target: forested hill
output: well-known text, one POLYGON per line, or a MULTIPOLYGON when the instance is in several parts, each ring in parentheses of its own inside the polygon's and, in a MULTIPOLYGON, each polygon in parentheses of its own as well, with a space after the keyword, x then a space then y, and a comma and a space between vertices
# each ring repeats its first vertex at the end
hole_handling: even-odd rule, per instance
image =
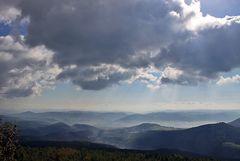
POLYGON ((91 149, 85 148, 81 149, 63 148, 55 148, 51 147, 39 148, 22 147, 18 149, 17 154, 17 161, 219 161, 221 160, 210 159, 212 158, 196 157, 192 157, 175 154, 165 154, 154 152, 132 151, 124 150, 108 149, 91 149))

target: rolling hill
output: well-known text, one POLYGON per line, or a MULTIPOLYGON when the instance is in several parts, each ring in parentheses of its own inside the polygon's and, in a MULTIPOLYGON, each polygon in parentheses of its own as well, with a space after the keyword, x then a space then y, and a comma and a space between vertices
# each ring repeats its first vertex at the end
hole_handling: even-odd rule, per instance
POLYGON ((21 136, 23 140, 40 140, 59 141, 95 141, 95 139, 97 136, 100 130, 92 126, 83 124, 76 124, 72 126, 68 125, 64 123, 54 123, 56 124, 47 125, 43 127, 37 128, 23 128, 25 129, 18 128, 20 132, 20 136, 21 136))
POLYGON ((220 123, 216 124, 210 124, 184 130, 170 131, 148 131, 144 133, 140 133, 136 135, 134 139, 129 143, 129 148, 135 149, 150 150, 154 150, 164 148, 171 149, 175 149, 192 152, 200 154, 221 157, 227 157, 240 158, 240 150, 232 147, 226 146, 226 143, 231 143, 236 145, 240 144, 240 129, 232 126, 225 123, 220 123))
POLYGON ((239 117, 240 113, 239 111, 175 111, 177 112, 172 111, 170 112, 157 112, 142 114, 134 114, 128 115, 116 121, 123 122, 152 122, 171 121, 187 122, 200 121, 215 121, 219 122, 224 121, 228 121, 235 118, 239 117))
MULTIPOLYGON (((46 141, 57 142, 86 142, 106 144, 120 148, 142 150, 154 150, 163 149, 178 150, 203 155, 226 158, 240 159, 240 128, 225 123, 209 124, 187 129, 179 129, 163 126, 153 123, 144 123, 128 127, 102 128, 82 123, 72 124, 67 124, 64 122, 57 122, 49 123, 48 121, 44 122, 45 115, 38 121, 35 116, 33 120, 30 119, 34 114, 28 112, 20 115, 31 115, 24 119, 24 116, 1 116, 2 120, 16 123, 19 133, 21 142, 42 142, 46 141)), ((112 116, 106 119, 107 120, 114 120, 112 114, 108 114, 112 116)), ((142 114, 141 118, 145 115, 152 116, 152 114, 142 114)), ((37 116, 46 114, 36 114, 37 116)), ((127 115, 132 117, 132 113, 127 115)), ((102 113, 100 118, 104 116, 102 113)), ((60 119, 60 115, 56 117, 60 119)), ((155 113, 156 117, 159 115, 155 113)), ((124 116, 120 118, 127 118, 124 116)), ((51 115, 47 114, 50 118, 51 115)), ((239 121, 237 120, 233 122, 239 121)))
POLYGON ((80 111, 58 112, 45 112, 41 113, 29 112, 31 111, 26 112, 8 115, 10 117, 22 120, 40 122, 46 124, 51 124, 61 122, 71 125, 76 124, 86 124, 101 128, 116 128, 132 126, 137 125, 144 123, 154 123, 166 126, 181 128, 187 128, 201 125, 205 124, 221 122, 229 122, 239 117, 240 115, 240 111, 235 110, 223 111, 219 111, 203 110, 201 111, 174 111, 156 112, 140 114, 138 113, 111 112, 96 112, 80 111))
POLYGON ((229 123, 231 125, 236 127, 240 127, 240 118, 237 119, 229 123))
POLYGON ((111 129, 100 129, 93 126, 88 125, 84 124, 76 124, 71 126, 63 123, 54 123, 56 124, 47 125, 43 127, 37 128, 22 128, 24 129, 19 128, 20 134, 20 135, 23 139, 24 140, 38 140, 61 141, 87 141, 103 143, 121 147, 125 147, 125 143, 128 142, 128 139, 138 133, 140 133, 145 132, 151 130, 162 131, 177 130, 174 128, 166 127, 155 124, 150 124, 148 123, 135 126, 131 127, 111 129))
POLYGON ((88 124, 96 126, 103 126, 107 125, 117 119, 127 116, 127 114, 123 112, 97 112, 79 111, 59 112, 49 112, 37 113, 31 112, 26 112, 9 115, 12 117, 30 121, 40 121, 45 122, 49 124, 61 122, 68 124, 80 124, 78 123, 84 124, 88 124))

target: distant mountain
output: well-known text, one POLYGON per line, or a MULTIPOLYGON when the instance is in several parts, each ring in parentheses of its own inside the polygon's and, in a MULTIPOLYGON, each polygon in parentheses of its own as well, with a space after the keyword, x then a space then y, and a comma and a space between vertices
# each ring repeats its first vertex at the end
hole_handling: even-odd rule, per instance
POLYGON ((62 122, 58 123, 57 123, 46 126, 39 129, 40 131, 44 131, 48 133, 59 133, 65 131, 63 132, 68 132, 72 131, 72 127, 64 123, 60 123, 62 122))
POLYGON ((7 116, 27 121, 41 122, 45 124, 51 124, 55 123, 62 122, 69 125, 80 124, 86 124, 101 128, 117 128, 137 125, 143 123, 155 123, 167 126, 185 128, 192 127, 209 123, 224 122, 228 122, 235 119, 239 117, 240 111, 212 111, 208 110, 204 111, 176 111, 156 112, 141 114, 135 113, 113 112, 96 112, 80 111, 58 112, 50 112, 36 113, 29 111, 21 113, 9 115, 7 116))
POLYGON ((200 154, 221 157, 225 157, 240 158, 240 149, 234 148, 235 147, 226 146, 226 143, 230 143, 235 146, 240 144, 240 129, 224 123, 220 123, 216 124, 210 124, 184 130, 166 131, 149 131, 135 135, 135 139, 134 137, 129 144, 128 143, 129 148, 146 150, 154 150, 163 148, 170 149, 176 149, 184 151, 187 151, 200 154))
MULTIPOLYGON (((155 123, 144 123, 128 127, 102 128, 83 123, 69 124, 60 121, 58 122, 53 122, 45 121, 44 118, 48 119, 61 120, 60 116, 70 119, 72 114, 67 113, 65 117, 63 113, 37 113, 28 112, 19 114, 6 116, 0 116, 3 121, 9 121, 17 124, 21 142, 42 142, 46 141, 55 142, 88 142, 106 144, 125 149, 150 150, 166 149, 177 150, 204 155, 214 156, 224 158, 229 158, 240 159, 240 128, 225 123, 209 124, 187 129, 178 129, 170 127, 166 127, 155 123), (41 118, 38 121, 37 118, 41 118)), ((145 118, 154 119, 158 119, 159 116, 162 119, 167 116, 172 117, 176 114, 171 113, 164 116, 163 113, 137 114, 127 114, 105 113, 97 114, 89 112, 88 116, 93 118, 94 122, 105 116, 109 116, 103 121, 98 121, 102 123, 108 120, 110 125, 112 120, 114 120, 114 115, 118 120, 123 119, 135 117, 140 120, 145 118)), ((92 119, 84 117, 80 111, 73 119, 74 121, 86 119, 90 120, 92 119), (83 117, 79 119, 78 117, 83 117)), ((184 117, 179 113, 175 116, 182 120, 191 119, 194 115, 186 117, 184 117)))
POLYGON ((84 124, 88 124, 96 126, 103 126, 107 125, 117 119, 127 116, 127 113, 119 112, 94 112, 80 111, 60 112, 49 112, 39 113, 29 112, 30 111, 16 114, 9 115, 12 117, 14 117, 26 120, 33 121, 40 121, 49 123, 53 123, 62 122, 68 124, 77 124, 79 123, 84 124))
POLYGON ((164 112, 155 112, 157 113, 140 114, 133 114, 120 119, 117 121, 124 122, 139 122, 143 121, 147 122, 151 122, 168 121, 192 121, 190 117, 189 116, 185 116, 180 113, 170 112, 172 113, 164 112))
POLYGON ((116 130, 120 130, 121 132, 121 130, 132 133, 137 133, 142 132, 155 130, 160 131, 167 131, 176 130, 176 128, 161 126, 159 124, 149 123, 143 123, 135 126, 123 128, 118 129, 116 130))
POLYGON ((231 125, 236 127, 240 127, 240 118, 238 119, 237 119, 229 123, 231 125))
POLYGON ((160 131, 164 131, 177 130, 177 129, 169 127, 161 126, 157 124, 154 124, 146 123, 131 127, 111 129, 100 129, 90 125, 82 124, 75 124, 71 126, 64 123, 53 123, 55 124, 48 125, 41 127, 36 128, 32 127, 28 128, 19 128, 21 139, 27 141, 47 140, 50 141, 87 141, 107 144, 117 146, 122 148, 126 148, 126 144, 130 139, 136 135, 136 134, 145 132, 151 130, 160 131))
POLYGON ((54 124, 53 124, 38 128, 30 128, 20 129, 20 135, 23 139, 24 140, 41 140, 60 141, 94 141, 98 134, 100 130, 90 125, 78 124, 71 126, 64 123, 56 123, 54 124))
MULTIPOLYGON (((44 127, 35 129, 27 129, 29 130, 37 130, 30 135, 20 135, 23 142, 44 142, 48 141, 53 142, 55 141, 60 142, 76 142, 81 141, 96 143, 106 144, 125 149, 148 150, 166 149, 183 151, 196 154, 224 158, 240 159, 240 128, 234 127, 225 123, 211 124, 188 129, 177 129, 165 127, 155 124, 146 123, 131 127, 115 129, 100 129, 92 126, 81 124, 70 126, 63 123, 55 123, 57 124, 48 125, 44 127)), ((22 130, 26 133, 26 129, 22 130)))
POLYGON ((128 115, 116 121, 119 122, 130 122, 128 123, 135 122, 154 122, 169 121, 173 121, 180 122, 178 121, 185 122, 204 121, 228 122, 230 120, 236 118, 240 115, 240 112, 238 111, 180 111, 176 112, 158 112, 143 114, 136 114, 128 115))
POLYGON ((0 120, 4 122, 10 122, 16 125, 17 125, 17 127, 21 129, 30 128, 38 128, 48 125, 48 123, 40 121, 35 120, 29 121, 31 120, 27 120, 20 118, 12 116, 4 115, 0 115, 0 120))
POLYGON ((85 124, 73 124, 75 125, 71 126, 79 131, 90 130, 99 130, 99 129, 93 126, 85 124))
POLYGON ((99 134, 99 141, 103 143, 113 145, 122 148, 128 148, 126 145, 131 139, 135 137, 135 135, 141 133, 149 131, 163 131, 178 130, 175 128, 168 127, 157 125, 159 124, 144 123, 142 124, 130 127, 113 129, 107 130, 102 130, 99 134))

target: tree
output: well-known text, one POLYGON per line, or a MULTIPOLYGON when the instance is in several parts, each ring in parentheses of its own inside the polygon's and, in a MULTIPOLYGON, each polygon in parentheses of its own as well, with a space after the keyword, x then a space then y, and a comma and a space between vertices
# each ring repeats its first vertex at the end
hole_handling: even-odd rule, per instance
POLYGON ((4 123, 0 121, 0 160, 3 161, 16 161, 15 156, 17 148, 17 141, 16 126, 10 123, 4 123))

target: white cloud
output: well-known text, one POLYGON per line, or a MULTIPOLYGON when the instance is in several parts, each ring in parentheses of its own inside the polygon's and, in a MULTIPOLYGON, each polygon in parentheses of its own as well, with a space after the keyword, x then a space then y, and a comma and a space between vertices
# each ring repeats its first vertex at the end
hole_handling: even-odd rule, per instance
POLYGON ((168 67, 165 68, 162 74, 162 77, 167 78, 173 80, 177 80, 183 73, 184 72, 178 69, 174 68, 168 66, 168 67))
POLYGON ((47 49, 43 46, 39 46, 31 48, 27 47, 24 43, 24 41, 20 41, 16 40, 11 36, 0 36, 0 78, 1 76, 0 83, 0 97, 21 97, 33 95, 39 95, 43 88, 47 88, 53 86, 56 80, 56 77, 61 71, 57 64, 52 63, 53 52, 47 49))
POLYGON ((132 75, 131 71, 124 68, 118 65, 110 64, 99 64, 101 65, 87 66, 83 67, 79 67, 75 65, 66 66, 63 70, 63 71, 58 77, 58 79, 63 80, 69 80, 70 77, 72 82, 72 83, 79 86, 83 89, 92 90, 99 90, 113 85, 117 83, 120 83, 124 81, 129 80, 132 76, 132 75))
POLYGON ((173 11, 169 13, 182 21, 184 25, 183 28, 197 33, 198 31, 203 30, 209 28, 218 28, 223 26, 230 25, 233 23, 240 22, 240 16, 227 16, 227 14, 224 18, 220 18, 212 16, 208 14, 207 14, 204 16, 201 10, 201 1, 199 0, 192 0, 192 1, 189 5, 184 2, 186 1, 182 0, 179 0, 180 6, 183 8, 182 13, 177 13, 173 11))
POLYGON ((16 19, 17 17, 21 15, 21 11, 14 7, 8 7, 6 6, 1 8, 0 6, 0 22, 6 23, 10 23, 16 19))
POLYGON ((236 76, 229 77, 225 77, 221 76, 219 80, 217 81, 217 85, 221 85, 220 86, 228 84, 233 84, 240 83, 240 75, 234 75, 236 76))

